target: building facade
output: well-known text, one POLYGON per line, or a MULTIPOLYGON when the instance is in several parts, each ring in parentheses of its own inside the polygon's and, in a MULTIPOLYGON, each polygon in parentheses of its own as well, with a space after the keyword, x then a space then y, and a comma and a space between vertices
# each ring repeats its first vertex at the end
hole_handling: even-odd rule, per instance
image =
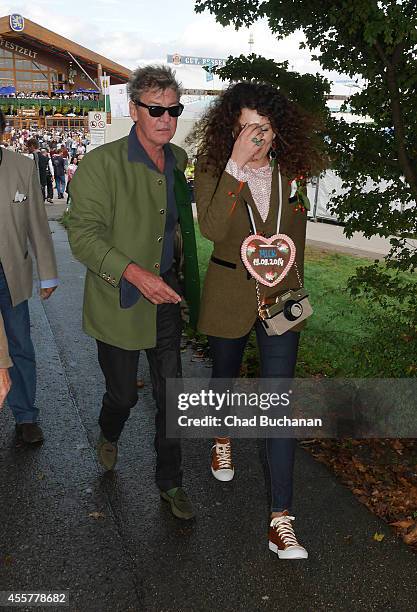
POLYGON ((36 93, 50 97, 57 93, 73 93, 78 90, 93 91, 99 89, 101 77, 106 74, 112 84, 125 83, 129 77, 130 70, 17 14, 0 17, 0 94, 36 93))

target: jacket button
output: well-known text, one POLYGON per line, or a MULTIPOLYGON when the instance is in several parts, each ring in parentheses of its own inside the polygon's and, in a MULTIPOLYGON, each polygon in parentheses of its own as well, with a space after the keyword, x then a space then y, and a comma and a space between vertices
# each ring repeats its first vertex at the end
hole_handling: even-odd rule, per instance
POLYGON ((159 269, 160 268, 160 264, 159 263, 155 263, 154 266, 155 269, 159 269))
POLYGON ((158 180, 158 185, 162 185, 163 184, 163 180, 161 179, 158 180))
POLYGON ((157 238, 158 243, 162 242, 163 238, 164 237, 160 236, 157 238))
POLYGON ((160 211, 159 211, 162 216, 165 212, 165 209, 160 209, 160 211))

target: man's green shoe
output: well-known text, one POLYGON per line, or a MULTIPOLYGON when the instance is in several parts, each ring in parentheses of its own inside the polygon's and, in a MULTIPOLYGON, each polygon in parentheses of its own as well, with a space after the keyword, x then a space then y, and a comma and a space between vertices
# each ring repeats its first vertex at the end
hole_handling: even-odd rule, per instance
POLYGON ((117 442, 111 442, 107 440, 101 431, 96 447, 97 451, 97 457, 100 464, 105 470, 111 470, 115 467, 117 460, 118 453, 117 442))
POLYGON ((172 513, 178 518, 186 520, 192 519, 195 515, 190 501, 185 492, 181 487, 176 487, 178 488, 173 488, 167 491, 160 491, 161 498, 165 500, 170 503, 172 513))

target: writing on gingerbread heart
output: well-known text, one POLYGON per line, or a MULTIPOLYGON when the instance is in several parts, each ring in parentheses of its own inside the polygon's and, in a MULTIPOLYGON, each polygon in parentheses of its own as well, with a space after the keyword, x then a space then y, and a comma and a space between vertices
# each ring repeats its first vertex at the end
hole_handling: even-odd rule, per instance
POLYGON ((250 275, 264 285, 272 287, 278 284, 289 272, 295 260, 296 252, 296 248, 294 243, 290 237, 284 234, 276 234, 268 238, 255 234, 247 237, 243 242, 241 248, 241 258, 250 275))

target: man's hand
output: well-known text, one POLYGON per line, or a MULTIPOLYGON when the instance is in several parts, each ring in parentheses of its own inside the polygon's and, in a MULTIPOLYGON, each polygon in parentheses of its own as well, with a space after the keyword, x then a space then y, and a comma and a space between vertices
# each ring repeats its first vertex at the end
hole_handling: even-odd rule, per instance
POLYGON ((11 381, 8 369, 6 368, 0 368, 0 409, 1 409, 9 391, 11 387, 11 381))
POLYGON ((131 262, 124 271, 123 277, 137 287, 144 297, 154 304, 171 303, 175 304, 181 302, 181 297, 158 276, 131 262))
POLYGON ((41 298, 41 299, 45 300, 49 298, 56 289, 58 287, 56 286, 49 288, 41 288, 39 293, 41 298))

